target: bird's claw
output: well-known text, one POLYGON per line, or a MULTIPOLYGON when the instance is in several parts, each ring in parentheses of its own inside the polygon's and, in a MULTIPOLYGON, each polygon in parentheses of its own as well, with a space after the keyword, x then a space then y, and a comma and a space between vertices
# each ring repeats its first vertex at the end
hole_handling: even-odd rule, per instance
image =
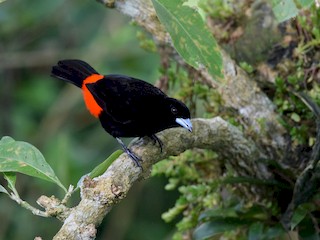
POLYGON ((140 158, 134 154, 131 150, 127 148, 126 151, 127 155, 131 158, 136 166, 141 168, 142 170, 142 166, 140 162, 142 161, 141 158, 140 158))
POLYGON ((154 142, 154 144, 158 143, 160 147, 160 151, 162 154, 163 146, 163 142, 154 134, 153 134, 149 136, 154 142))
POLYGON ((123 142, 120 138, 116 137, 117 140, 122 147, 123 149, 127 154, 133 161, 135 165, 141 168, 141 170, 143 170, 142 165, 139 163, 142 161, 141 158, 140 158, 133 153, 123 142))

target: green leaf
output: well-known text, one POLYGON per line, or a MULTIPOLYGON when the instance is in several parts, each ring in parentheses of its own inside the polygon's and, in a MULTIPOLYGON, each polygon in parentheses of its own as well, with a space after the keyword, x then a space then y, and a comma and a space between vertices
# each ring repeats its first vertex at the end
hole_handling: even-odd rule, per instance
MULTIPOLYGON (((269 239, 278 239, 278 237, 283 236, 288 234, 286 230, 284 228, 279 222, 277 225, 270 227, 272 226, 268 226, 267 230, 266 231, 266 235, 268 238, 269 239)), ((280 239, 282 239, 281 237, 280 239)))
POLYGON ((299 11, 295 4, 294 0, 272 0, 272 3, 273 11, 275 15, 278 22, 282 22, 290 19, 296 16, 298 16, 297 15, 299 11))
POLYGON ((249 227, 248 240, 252 240, 261 239, 261 238, 263 234, 263 224, 261 222, 258 222, 254 223, 249 227))
POLYGON ((198 7, 199 3, 202 0, 187 0, 182 3, 184 4, 182 5, 187 6, 193 9, 196 9, 200 15, 203 21, 207 20, 206 19, 206 14, 204 10, 202 8, 198 7))
POLYGON ((202 19, 200 15, 196 10, 182 4, 182 1, 178 0, 152 0, 156 12, 159 19, 169 33, 172 39, 174 47, 184 60, 190 65, 197 69, 205 67, 214 79, 219 82, 223 82, 222 63, 222 58, 217 44, 215 40, 202 19))
POLYGON ((188 205, 187 206, 187 201, 184 196, 180 196, 180 197, 176 202, 175 206, 167 211, 161 215, 161 218, 167 223, 171 222, 180 214, 186 209, 188 205))
POLYGON ((296 210, 294 212, 291 221, 291 230, 292 230, 305 219, 307 215, 315 209, 315 206, 312 204, 306 203, 298 206, 296 210))
POLYGON ((242 220, 238 218, 219 218, 221 219, 216 219, 202 224, 197 228, 195 230, 193 235, 193 239, 198 240, 202 240, 210 238, 221 234, 228 231, 234 230, 249 223, 248 221, 242 220))
POLYGON ((300 116, 296 113, 292 113, 291 115, 291 119, 296 122, 300 122, 301 120, 300 116))
POLYGON ((309 216, 305 218, 304 218, 302 222, 299 225, 299 239, 308 240, 320 240, 320 237, 318 231, 318 226, 310 216, 309 216))
POLYGON ((89 173, 89 177, 92 178, 102 175, 114 161, 115 160, 124 152, 122 150, 118 150, 113 153, 103 162, 97 166, 89 173))
POLYGON ((16 174, 11 172, 4 172, 4 178, 7 180, 9 189, 10 189, 15 192, 16 191, 15 187, 16 179, 16 174))
POLYGON ((1 185, 0 186, 0 192, 5 193, 9 195, 8 191, 1 185))
POLYGON ((217 208, 208 210, 201 214, 199 218, 199 221, 203 221, 205 219, 212 219, 218 217, 237 217, 238 215, 235 208, 234 207, 232 208, 217 208))
POLYGON ((55 183, 67 192, 66 188, 62 184, 52 169, 45 160, 43 156, 40 151, 30 144, 25 142, 20 141, 16 141, 10 137, 3 137, 0 141, 0 172, 19 172, 31 176, 39 178, 55 183))
POLYGON ((316 1, 312 0, 297 0, 297 1, 303 9, 303 7, 309 7, 316 1))

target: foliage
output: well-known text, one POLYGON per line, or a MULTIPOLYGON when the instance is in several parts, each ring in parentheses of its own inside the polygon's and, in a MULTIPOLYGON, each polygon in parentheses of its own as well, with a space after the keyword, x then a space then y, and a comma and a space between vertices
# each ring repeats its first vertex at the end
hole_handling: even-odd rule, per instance
MULTIPOLYGON (((273 12, 276 18, 279 23, 289 20, 299 15, 299 12, 310 7, 315 2, 312 0, 296 0, 298 1, 290 0, 268 0, 272 7, 273 12)), ((234 7, 237 1, 231 0, 232 1, 214 0, 204 0, 199 3, 205 10, 207 12, 212 16, 218 17, 221 19, 225 19, 230 17, 234 17, 234 7)), ((239 3, 241 7, 235 11, 240 11, 242 6, 246 4, 246 1, 243 1, 239 3)))
POLYGON ((163 174, 169 178, 169 182, 164 189, 171 190, 178 188, 181 195, 177 201, 174 207, 162 215, 162 218, 167 222, 171 221, 181 214, 183 214, 183 218, 177 225, 178 231, 172 239, 179 239, 182 237, 182 233, 196 227, 200 213, 207 207, 212 207, 219 197, 215 190, 217 189, 211 186, 215 185, 213 178, 219 175, 219 165, 215 161, 217 157, 215 153, 208 151, 201 150, 195 151, 191 151, 189 150, 177 157, 161 161, 154 166, 152 173, 154 175, 163 174))
POLYGON ((139 40, 140 46, 143 49, 150 52, 156 52, 157 50, 157 48, 153 40, 149 37, 143 32, 142 31, 138 31, 137 34, 137 39, 139 40))
POLYGON ((278 21, 281 22, 288 20, 295 17, 299 14, 299 10, 300 10, 304 9, 302 8, 311 7, 309 6, 315 2, 312 0, 296 0, 298 1, 290 0, 272 0, 271 3, 272 3, 273 11, 278 21))
POLYGON ((263 240, 271 239, 269 240, 276 239, 286 234, 280 223, 275 221, 267 224, 265 222, 272 213, 272 209, 266 208, 260 205, 244 206, 241 203, 235 202, 229 207, 225 206, 209 210, 201 215, 199 221, 203 222, 194 232, 194 239, 205 239, 222 236, 229 237, 232 235, 239 239, 243 238, 244 236, 248 236, 248 239, 265 239, 263 240))
MULTIPOLYGON (((283 225, 284 208, 288 206, 294 186, 286 181, 293 182, 302 177, 303 173, 299 176, 295 174, 304 169, 310 158, 311 151, 315 144, 316 126, 313 113, 297 93, 304 92, 311 96, 314 103, 320 105, 319 76, 319 53, 319 12, 314 6, 298 16, 295 22, 299 29, 304 29, 295 35, 290 29, 291 37, 289 42, 285 42, 281 49, 286 55, 277 62, 272 70, 278 73, 273 86, 267 85, 267 92, 274 102, 281 117, 281 121, 290 134, 290 148, 287 157, 292 167, 296 164, 296 171, 292 172, 270 163, 279 174, 279 183, 258 182, 258 180, 232 177, 233 173, 231 169, 221 163, 222 159, 211 152, 195 150, 186 152, 178 157, 161 162, 154 167, 153 174, 164 174, 168 179, 167 190, 178 189, 180 196, 175 205, 162 216, 165 221, 169 222, 179 219, 176 225, 177 229, 173 239, 238 239, 282 239, 288 237, 306 239, 318 239, 317 233, 318 213, 316 205, 319 200, 319 196, 309 189, 307 193, 299 192, 301 198, 306 194, 313 197, 306 202, 292 209, 293 217, 289 220, 290 226, 287 230, 283 225), (275 193, 271 201, 257 203, 253 197, 247 197, 241 190, 244 184, 252 187, 257 185, 266 191, 273 185, 271 192, 275 193)), ((177 83, 177 79, 181 80, 179 94, 185 99, 189 99, 194 112, 203 116, 220 114, 234 122, 234 116, 228 112, 221 111, 219 98, 202 86, 192 83, 190 74, 171 71, 176 78, 168 78, 171 83, 177 83), (192 99, 198 99, 201 95, 202 112, 198 112, 193 108, 199 108, 199 102, 192 104, 192 99), (209 105, 215 106, 214 108, 202 107, 209 105), (201 89, 198 93, 196 89, 201 89)), ((211 18, 215 18, 217 24, 232 26, 238 20, 242 19, 241 10, 245 9, 248 2, 241 1, 241 8, 234 8, 233 1, 206 0, 200 2, 202 7, 211 18)), ((258 65, 241 61, 240 66, 254 78, 259 78, 258 65)), ((224 43, 231 35, 222 26, 221 31, 217 32, 219 41, 224 43)), ((272 10, 285 12, 282 5, 278 5, 272 10)), ((304 1, 299 7, 306 7, 311 2, 304 1)), ((319 177, 315 173, 312 177, 318 181, 319 177)), ((279 16, 278 21, 284 21, 283 16, 279 16)), ((232 48, 232 38, 227 48, 232 48)), ((265 58, 266 63, 275 64, 265 58)), ((290 28, 290 22, 286 28, 290 28)))
POLYGON ((293 51, 292 59, 288 59, 278 64, 277 68, 279 73, 275 81, 276 89, 274 98, 274 102, 277 106, 280 113, 283 119, 283 124, 289 131, 294 145, 302 144, 312 146, 315 140, 315 130, 314 118, 312 112, 308 111, 306 105, 293 93, 302 91, 311 96, 315 103, 320 104, 320 98, 319 83, 317 80, 316 75, 320 68, 320 64, 316 64, 318 56, 314 54, 320 48, 316 45, 320 43, 320 35, 318 32, 320 25, 320 16, 317 10, 313 8, 313 12, 307 15, 297 16, 297 25, 305 30, 301 36, 300 33, 294 41, 298 44, 293 51), (310 40, 306 41, 306 36, 310 40))
MULTIPOLYGON (((0 172, 6 173, 8 172, 12 173, 19 172, 31 176, 43 179, 55 183, 60 187, 66 192, 67 192, 66 188, 62 184, 50 166, 45 160, 42 154, 33 146, 27 143, 23 142, 15 141, 9 137, 3 137, 0 141, 0 172)), ((15 180, 13 181, 9 181, 9 183, 14 183, 9 185, 11 189, 15 186, 15 180)))
POLYGON ((185 6, 179 0, 152 0, 153 4, 160 20, 170 34, 171 37, 176 50, 184 59, 187 63, 197 69, 207 68, 209 72, 216 81, 221 82, 223 81, 222 66, 222 59, 216 42, 207 28, 199 13, 189 7, 185 6))
POLYGON ((121 150, 117 150, 117 151, 113 153, 104 161, 93 169, 89 174, 90 178, 94 178, 103 174, 113 162, 114 161, 124 152, 121 150))
MULTIPOLYGON (((186 238, 199 239, 206 239, 214 237, 224 237, 228 239, 246 239, 245 236, 250 236, 254 240, 258 236, 262 239, 277 239, 277 237, 285 236, 286 232, 279 222, 280 212, 275 202, 263 202, 257 203, 245 201, 242 197, 238 196, 239 192, 236 190, 240 183, 246 182, 247 180, 229 176, 221 177, 224 168, 217 155, 213 152, 205 150, 190 150, 177 157, 162 161, 155 165, 152 172, 154 175, 163 174, 169 178, 169 181, 165 188, 170 191, 178 188, 181 195, 174 206, 161 216, 168 223, 180 217, 180 221, 176 224, 177 230, 173 238, 177 240, 186 238)), ((251 179, 249 184, 253 184, 257 181, 251 179)), ((269 183, 261 183, 265 187, 269 183)))

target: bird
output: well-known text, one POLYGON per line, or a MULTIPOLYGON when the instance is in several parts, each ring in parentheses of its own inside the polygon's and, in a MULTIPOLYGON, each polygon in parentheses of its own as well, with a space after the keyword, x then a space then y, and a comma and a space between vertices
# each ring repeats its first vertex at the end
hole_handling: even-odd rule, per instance
POLYGON ((58 60, 57 64, 52 67, 51 76, 72 84, 82 89, 83 96, 86 107, 92 116, 99 119, 101 124, 105 131, 115 138, 124 150, 137 166, 141 167, 140 163, 141 159, 132 152, 124 143, 121 138, 134 137, 150 137, 155 143, 158 142, 162 151, 163 144, 155 134, 169 128, 178 127, 182 127, 192 133, 192 124, 189 109, 184 103, 174 98, 168 96, 158 88, 147 82, 139 79, 124 75, 116 74, 101 75, 92 67, 86 61, 75 59, 58 60))

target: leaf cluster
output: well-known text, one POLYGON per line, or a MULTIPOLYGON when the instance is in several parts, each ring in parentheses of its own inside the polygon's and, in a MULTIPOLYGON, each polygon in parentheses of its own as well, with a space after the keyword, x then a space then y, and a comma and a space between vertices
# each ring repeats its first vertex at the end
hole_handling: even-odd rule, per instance
MULTIPOLYGON (((232 178, 232 186, 226 184, 231 182, 223 180, 222 174, 233 174, 219 165, 220 174, 206 175, 201 175, 201 168, 197 166, 197 174, 189 168, 190 160, 199 161, 205 159, 196 152, 186 152, 189 160, 183 159, 183 155, 160 163, 154 169, 154 174, 165 174, 169 180, 166 190, 178 189, 181 195, 175 206, 163 215, 164 221, 172 221, 180 217, 174 239, 218 239, 222 237, 229 239, 267 239, 281 239, 287 235, 296 238, 298 233, 300 237, 316 239, 317 225, 318 219, 315 204, 315 199, 311 200, 294 210, 289 230, 295 230, 292 236, 279 222, 284 210, 279 206, 282 199, 278 199, 258 205, 244 196, 239 195, 235 188, 243 183, 243 179, 232 178), (221 199, 222 189, 227 189, 227 197, 221 199)), ((315 142, 316 126, 313 114, 307 106, 296 93, 302 91, 311 96, 315 104, 319 104, 319 46, 319 12, 314 6, 300 14, 292 24, 286 22, 287 28, 292 29, 292 25, 296 24, 301 31, 294 34, 290 31, 292 37, 273 53, 274 59, 264 58, 265 63, 272 65, 272 70, 280 74, 276 77, 273 87, 267 84, 261 86, 273 100, 281 117, 281 121, 290 134, 290 156, 295 156, 291 163, 293 167, 295 161, 299 162, 300 170, 304 168, 310 157, 311 150, 315 142)), ((200 6, 219 24, 234 27, 243 19, 240 12, 235 20, 230 20, 237 11, 230 6, 228 1, 202 1, 200 6)), ((302 12, 300 11, 289 11, 275 1, 272 9, 276 15, 278 21, 283 21, 302 12)), ((182 96, 192 99, 195 93, 188 83, 188 78, 178 75, 178 79, 183 79, 182 96)), ((252 77, 259 79, 258 65, 244 62, 240 64, 252 77)), ((220 42, 231 39, 229 33, 237 34, 234 29, 217 37, 220 42)), ((206 97, 202 98, 206 106, 220 101, 207 98, 210 94, 204 92, 206 97)), ((291 5, 300 9, 310 5, 310 1, 302 3, 296 1, 291 5), (297 3, 303 4, 298 6, 297 3)), ((205 115, 214 112, 219 112, 206 107, 202 113, 205 115)), ((256 181, 248 179, 244 181, 255 186, 256 181)), ((277 170, 285 174, 285 170, 279 165, 277 170)), ((293 190, 293 185, 288 185, 289 195, 293 190)), ((210 168, 212 162, 208 161, 205 168, 210 168)), ((244 1, 242 6, 244 9, 249 2, 244 1)), ((264 189, 269 183, 260 183, 264 189)), ((293 181, 298 178, 289 173, 293 181)), ((191 104, 192 107, 198 104, 191 104)), ((228 118, 232 121, 232 116, 228 118)), ((216 155, 215 160, 219 159, 216 155)))

